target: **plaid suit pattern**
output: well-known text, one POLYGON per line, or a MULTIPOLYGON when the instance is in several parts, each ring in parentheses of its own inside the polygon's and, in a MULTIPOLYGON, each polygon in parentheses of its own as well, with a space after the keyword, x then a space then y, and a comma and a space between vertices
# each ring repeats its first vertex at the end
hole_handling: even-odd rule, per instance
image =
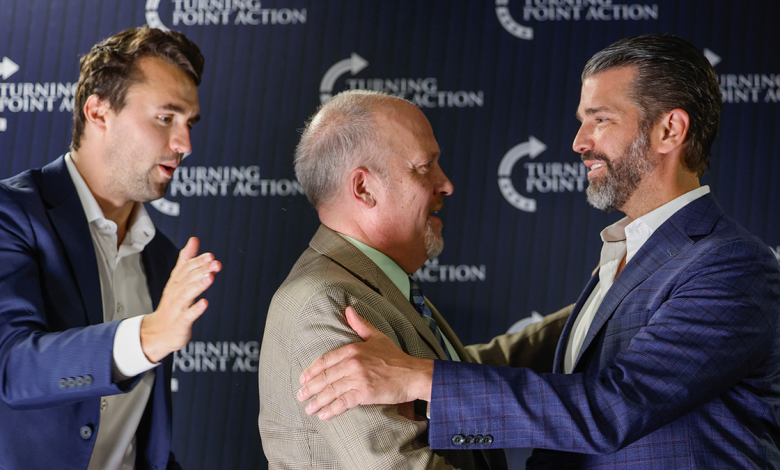
MULTIPOLYGON (((410 302, 375 264, 355 247, 325 226, 321 226, 283 284, 276 293, 269 308, 259 362, 260 412, 258 422, 264 450, 271 469, 440 469, 453 468, 482 469, 486 468, 501 469, 507 467, 502 451, 449 450, 432 452, 426 443, 427 420, 415 415, 412 404, 393 406, 361 406, 325 422, 304 413, 305 405, 298 402, 294 395, 300 387, 298 378, 304 369, 325 352, 346 344, 362 341, 348 325, 343 312, 349 304, 364 318, 388 336, 407 353, 417 357, 446 359, 446 355, 428 326, 410 302)), ((445 321, 431 304, 426 303, 442 332, 449 338, 461 357, 468 358, 468 354, 445 321)), ((425 410, 425 404, 420 402, 418 410, 425 410)))
POLYGON ((594 276, 581 296, 559 342, 553 374, 536 374, 526 369, 490 368, 436 361, 431 409, 430 441, 433 448, 454 448, 449 439, 463 427, 477 423, 495 437, 495 447, 536 447, 528 468, 696 468, 701 469, 780 468, 780 313, 780 267, 766 246, 722 213, 713 196, 707 195, 681 209, 656 231, 623 270, 601 304, 584 343, 573 374, 561 375, 563 356, 573 322, 596 283, 594 276))

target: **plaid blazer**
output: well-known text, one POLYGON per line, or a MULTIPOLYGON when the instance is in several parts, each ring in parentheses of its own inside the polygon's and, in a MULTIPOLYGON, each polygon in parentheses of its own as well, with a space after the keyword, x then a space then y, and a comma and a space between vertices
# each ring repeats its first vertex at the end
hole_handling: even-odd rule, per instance
MULTIPOLYGON (((376 264, 343 238, 326 227, 321 226, 283 284, 275 294, 269 308, 259 362, 259 427, 264 451, 271 469, 404 469, 433 468, 502 469, 507 467, 503 451, 461 450, 432 451, 427 444, 427 419, 415 415, 412 404, 393 406, 361 406, 324 422, 304 412, 305 405, 295 398, 300 374, 322 354, 343 345, 362 340, 348 325, 343 312, 349 305, 411 356, 446 360, 445 353, 418 312, 376 264)), ((468 359, 469 355, 446 322, 432 305, 428 304, 441 330, 450 340, 461 358, 468 359)), ((426 403, 418 403, 417 412, 424 414, 426 403)))
POLYGON ((529 468, 689 469, 780 468, 780 267, 768 247, 725 215, 712 195, 706 195, 687 205, 659 227, 619 275, 598 309, 572 374, 562 374, 563 355, 574 320, 598 280, 594 276, 580 298, 560 340, 552 374, 537 374, 527 369, 492 368, 435 362, 429 435, 432 448, 457 448, 451 441, 460 429, 477 424, 491 431, 495 447, 538 447, 528 462, 529 468))

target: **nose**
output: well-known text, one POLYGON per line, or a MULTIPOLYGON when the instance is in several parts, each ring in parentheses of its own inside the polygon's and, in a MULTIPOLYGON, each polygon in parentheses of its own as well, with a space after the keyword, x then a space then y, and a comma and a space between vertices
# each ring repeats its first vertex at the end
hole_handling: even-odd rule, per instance
POLYGON ((575 152, 580 153, 584 153, 589 150, 593 149, 594 143, 590 131, 586 129, 585 124, 582 124, 578 132, 574 139, 572 147, 575 152))
POLYGON ((171 137, 170 144, 171 150, 178 154, 183 154, 191 152, 192 148, 190 138, 190 131, 189 126, 185 125, 177 128, 171 137))
POLYGON ((444 172, 440 170, 440 178, 439 183, 437 189, 437 194, 439 195, 448 196, 452 194, 454 190, 454 186, 447 177, 444 172))

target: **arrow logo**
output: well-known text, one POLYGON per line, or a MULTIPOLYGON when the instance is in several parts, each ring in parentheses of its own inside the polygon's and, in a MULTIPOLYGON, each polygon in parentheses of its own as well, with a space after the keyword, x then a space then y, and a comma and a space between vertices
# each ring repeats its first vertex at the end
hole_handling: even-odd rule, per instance
POLYGON ((146 13, 145 15, 147 23, 149 27, 159 29, 163 31, 170 31, 162 22, 158 11, 160 0, 147 0, 146 5, 146 13))
POLYGON ((7 57, 3 57, 3 59, 0 63, 0 75, 4 80, 11 76, 19 70, 19 66, 7 57))
POLYGON ((715 66, 722 61, 722 58, 712 51, 707 48, 703 48, 703 53, 707 59, 713 67, 715 66))
POLYGON ((347 72, 351 72, 353 76, 362 70, 368 65, 367 61, 355 53, 352 53, 350 58, 341 60, 328 69, 321 82, 320 87, 320 98, 322 105, 332 98, 332 94, 335 83, 340 76, 347 72))
POLYGON ((512 148, 503 157, 498 170, 498 184, 501 192, 508 202, 518 209, 527 212, 536 212, 536 200, 522 196, 514 187, 511 178, 513 168, 517 162, 526 156, 533 160, 547 148, 545 144, 532 136, 529 136, 529 141, 521 143, 512 148))
POLYGON ((507 6, 509 0, 496 0, 495 4, 496 6, 496 14, 501 25, 509 32, 513 35, 521 39, 529 40, 533 40, 533 28, 521 25, 514 20, 511 15, 507 6))

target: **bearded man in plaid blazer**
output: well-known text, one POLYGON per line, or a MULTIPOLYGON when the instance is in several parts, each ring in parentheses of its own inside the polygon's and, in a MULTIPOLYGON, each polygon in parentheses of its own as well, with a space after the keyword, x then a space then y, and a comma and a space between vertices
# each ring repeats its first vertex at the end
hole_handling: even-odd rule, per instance
POLYGON ((780 266, 767 246, 723 213, 708 187, 698 181, 708 166, 709 150, 717 131, 722 103, 716 75, 704 55, 688 42, 670 35, 650 35, 623 39, 596 54, 585 67, 578 116, 582 124, 573 145, 589 170, 588 202, 599 209, 624 211, 626 217, 602 231, 601 267, 585 288, 564 330, 558 346, 553 373, 409 358, 355 317, 351 324, 367 341, 363 346, 333 351, 304 374, 301 401, 324 389, 306 408, 312 414, 338 397, 320 416, 333 416, 345 409, 363 403, 393 403, 411 398, 431 399, 429 442, 433 449, 464 448, 463 430, 477 426, 494 435, 493 447, 536 447, 527 468, 689 469, 780 468, 780 266), (392 386, 399 381, 408 384, 402 392, 392 386))
POLYGON ((301 372, 317 357, 331 349, 362 340, 348 325, 343 312, 348 305, 405 351, 414 357, 531 366, 540 371, 551 370, 555 344, 570 310, 548 316, 544 322, 517 334, 500 336, 489 344, 464 347, 439 313, 422 295, 409 276, 442 250, 441 222, 434 214, 454 188, 438 165, 439 148, 427 119, 418 108, 405 100, 374 92, 352 91, 340 94, 320 109, 306 126, 296 153, 296 174, 323 223, 275 296, 270 306, 260 355, 259 376, 260 398, 259 429, 270 468, 301 469, 377 469, 426 468, 503 469, 507 466, 502 450, 486 450, 493 436, 480 436, 479 444, 470 449, 432 451, 427 444, 426 402, 409 400, 397 406, 369 406, 353 410, 327 422, 308 415, 296 396, 301 372))

